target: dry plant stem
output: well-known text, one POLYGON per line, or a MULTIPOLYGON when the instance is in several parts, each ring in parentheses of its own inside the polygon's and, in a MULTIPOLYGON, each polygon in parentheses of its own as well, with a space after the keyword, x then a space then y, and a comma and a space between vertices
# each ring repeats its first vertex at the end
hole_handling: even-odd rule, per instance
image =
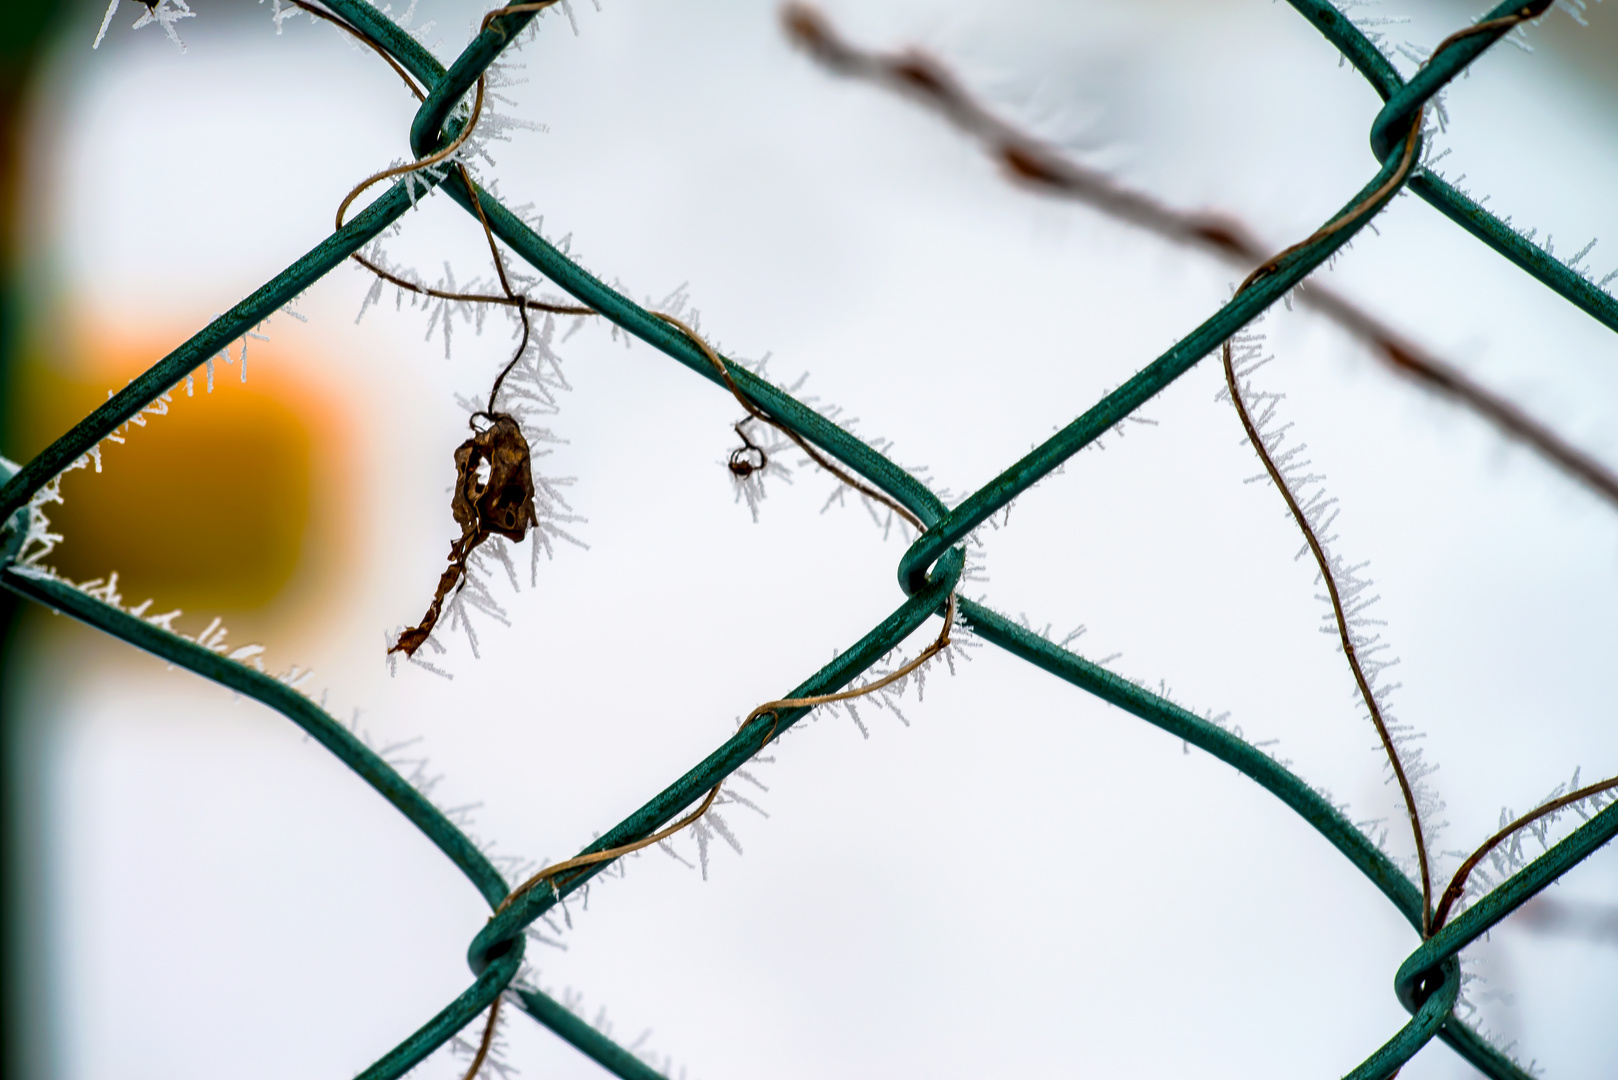
POLYGON ((1274 271, 1287 256, 1322 239, 1335 234, 1373 210, 1377 204, 1403 184, 1415 164, 1415 153, 1424 112, 1419 109, 1406 136, 1400 162, 1394 173, 1366 198, 1304 239, 1284 249, 1253 270, 1235 291, 1238 295, 1256 282, 1274 271))
POLYGON ((1471 873, 1493 848, 1514 834, 1540 818, 1598 794, 1618 789, 1618 777, 1613 777, 1566 794, 1513 821, 1491 837, 1465 860, 1456 872, 1439 901, 1432 918, 1431 933, 1436 933, 1445 923, 1452 907, 1459 900, 1471 873))
POLYGON ((477 192, 463 164, 455 165, 472 196, 473 206, 484 229, 498 277, 509 299, 515 301, 523 332, 514 353, 495 378, 485 408, 473 412, 467 420, 475 435, 456 449, 457 477, 451 511, 463 534, 451 545, 450 566, 442 573, 435 595, 421 622, 403 631, 388 652, 402 651, 411 657, 434 631, 446 597, 464 587, 468 560, 476 548, 497 533, 516 543, 525 538, 529 527, 537 526, 531 470, 531 452, 515 417, 497 409, 497 398, 504 380, 521 358, 531 337, 531 325, 521 297, 513 290, 477 192), (480 463, 490 468, 487 486, 480 486, 477 475, 480 463), (486 427, 478 428, 478 420, 486 421, 486 427))
MULTIPOLYGON (((672 315, 656 312, 652 313, 673 326, 695 342, 715 366, 728 388, 750 416, 785 433, 820 465, 847 484, 890 507, 918 529, 922 528, 919 519, 888 497, 862 483, 831 462, 793 432, 774 421, 741 392, 720 356, 690 327, 672 315)), ((743 726, 768 713, 777 723, 781 709, 806 708, 858 698, 878 691, 913 673, 949 645, 956 612, 956 597, 951 593, 947 603, 945 625, 939 636, 913 660, 871 683, 853 689, 829 694, 769 701, 749 712, 743 726)), ((639 841, 580 856, 544 868, 510 892, 495 911, 497 915, 541 883, 550 882, 555 889, 558 877, 571 871, 609 861, 662 841, 697 822, 711 807, 723 785, 714 785, 696 811, 639 841)), ((763 744, 774 738, 776 728, 774 723, 763 744)))
POLYGON ((292 5, 312 16, 332 23, 371 48, 385 61, 404 82, 418 101, 425 101, 425 93, 414 79, 381 44, 359 28, 333 13, 301 0, 290 0, 292 5))
POLYGON ((380 278, 397 287, 424 296, 436 299, 515 306, 523 307, 527 310, 563 315, 589 316, 599 314, 595 309, 580 305, 555 304, 524 297, 517 299, 498 295, 451 292, 419 284, 397 276, 356 253, 349 257, 380 278))
MULTIPOLYGON (((397 287, 427 297, 446 300, 524 306, 527 310, 570 315, 594 315, 596 310, 583 306, 554 304, 523 298, 454 292, 436 289, 401 278, 370 261, 356 252, 350 258, 377 276, 397 287)), ((380 44, 360 29, 332 14, 301 0, 290 0, 294 5, 313 16, 331 22, 374 50, 388 63, 418 100, 425 100, 425 94, 414 80, 380 44)), ((468 188, 472 190, 469 177, 468 188)))
MULTIPOLYGON (((785 434, 818 465, 865 496, 888 507, 919 532, 924 530, 921 521, 901 504, 858 479, 829 459, 795 432, 772 419, 741 392, 721 358, 694 330, 678 319, 662 312, 652 313, 680 330, 706 354, 736 399, 751 416, 785 434)), ((356 254, 352 258, 380 277, 397 286, 424 295, 445 299, 511 304, 517 308, 524 327, 523 343, 529 334, 528 309, 564 314, 595 315, 594 308, 543 304, 516 294, 512 289, 481 202, 463 165, 458 166, 486 235, 505 297, 445 292, 414 284, 388 272, 356 254)), ((337 210, 336 223, 340 229, 346 209, 364 190, 384 179, 426 168, 452 155, 469 138, 481 116, 486 80, 479 76, 473 112, 465 128, 450 146, 419 161, 380 172, 360 183, 345 198, 337 210)), ((486 13, 481 23, 484 29, 499 15, 542 11, 558 1, 546 0, 538 3, 510 6, 486 13)), ((387 56, 385 50, 356 27, 297 0, 299 8, 328 19, 387 56)), ((520 345, 517 354, 497 378, 489 398, 489 409, 493 409, 499 386, 522 352, 520 345)), ((418 99, 423 97, 415 83, 394 63, 395 68, 418 99)))
POLYGON ((780 699, 764 703, 753 710, 743 722, 743 726, 762 715, 770 714, 773 722, 771 730, 764 741, 765 746, 775 737, 776 726, 779 721, 779 710, 784 709, 812 707, 861 697, 881 689, 907 676, 949 646, 956 612, 956 596, 952 592, 948 599, 944 626, 938 637, 915 658, 898 669, 872 682, 852 690, 800 698, 780 699))
POLYGON ((1431 935, 1431 878, 1423 833, 1411 786, 1356 653, 1346 622, 1345 612, 1338 588, 1322 546, 1301 508, 1276 467, 1250 417, 1234 372, 1231 347, 1228 340, 1221 349, 1227 387, 1247 437, 1261 459, 1268 474, 1282 495, 1294 519, 1303 533, 1327 588, 1338 631, 1339 640, 1361 695, 1395 775, 1405 802, 1417 849, 1423 899, 1423 937, 1431 935))
POLYGON ((336 214, 336 228, 341 229, 346 211, 355 199, 367 189, 381 181, 428 168, 452 156, 467 140, 474 130, 481 115, 485 94, 485 79, 479 76, 472 114, 463 130, 449 145, 431 155, 413 162, 383 170, 367 178, 350 191, 340 204, 336 214))
MULTIPOLYGON (((1251 418, 1234 371, 1231 346, 1227 340, 1222 347, 1222 359, 1228 392, 1249 440, 1305 537, 1327 589, 1342 647, 1405 801, 1417 852, 1423 900, 1422 936, 1430 937, 1440 923, 1435 916, 1432 899, 1431 871, 1422 826, 1411 786, 1355 650, 1347 624, 1339 590, 1323 547, 1267 450, 1251 418)), ((1404 141, 1403 155, 1396 171, 1364 200, 1298 244, 1294 244, 1253 270, 1236 290, 1237 295, 1271 272, 1287 255, 1336 232, 1362 217, 1405 181, 1415 163, 1415 152, 1425 109, 1417 109, 1404 141)), ((1475 34, 1524 22, 1528 15, 1515 15, 1467 28, 1445 39, 1433 52, 1433 58, 1458 41, 1475 34)), ((1445 916, 1464 883, 1479 858, 1504 836, 1498 836, 1472 857, 1446 890, 1445 916)))
POLYGON ((1524 14, 1513 14, 1469 26, 1455 32, 1443 40, 1433 50, 1431 56, 1436 56, 1450 46, 1463 39, 1480 34, 1491 32, 1497 29, 1508 30, 1537 16, 1529 8, 1524 8, 1524 14))
MULTIPOLYGON (((1247 227, 1226 213, 1181 211, 1116 183, 1104 174, 1075 163, 1033 137, 991 114, 940 63, 920 53, 885 54, 861 49, 842 39, 822 14, 807 6, 793 3, 783 11, 788 35, 831 71, 899 91, 935 109, 960 130, 980 142, 1016 181, 1051 195, 1072 199, 1175 243, 1201 247, 1244 269, 1267 260, 1269 255, 1247 227)), ((1521 440, 1612 503, 1618 506, 1618 474, 1564 439, 1505 398, 1476 383, 1458 369, 1408 341, 1370 313, 1322 285, 1310 283, 1296 294, 1299 302, 1330 319, 1369 346, 1393 370, 1473 410, 1511 436, 1521 440)), ((1442 43, 1436 52, 1466 36, 1490 30, 1513 20, 1498 20, 1465 29, 1442 43)))
POLYGON ((539 2, 523 4, 514 4, 490 10, 483 16, 480 26, 480 32, 487 29, 494 18, 508 15, 526 13, 538 13, 555 5, 560 0, 539 0, 539 2))
MULTIPOLYGON (((669 826, 635 842, 572 858, 545 868, 533 875, 510 893, 495 911, 496 916, 538 885, 548 881, 556 888, 556 879, 569 871, 613 860, 662 841, 695 823, 709 810, 721 789, 722 782, 711 789, 697 810, 669 826)), ((778 720, 778 711, 784 709, 805 708, 854 699, 871 694, 911 674, 949 645, 956 611, 956 597, 952 593, 948 600, 944 628, 938 637, 915 658, 895 671, 866 685, 831 694, 769 701, 752 710, 743 722, 742 727, 767 713, 778 720)), ((775 737, 774 725, 762 745, 775 737)))
POLYGON ((497 1028, 500 1005, 504 997, 504 992, 495 997, 489 1008, 487 1020, 474 1057, 462 1080, 475 1080, 481 1070, 489 1055, 497 1028))
POLYGON ((526 880, 509 894, 493 913, 497 915, 541 883, 550 882, 553 888, 557 888, 556 878, 569 871, 613 860, 665 840, 698 821, 710 809, 723 785, 719 784, 713 787, 696 810, 673 824, 638 841, 597 852, 575 857, 545 868, 526 880))
MULTIPOLYGON (((509 302, 514 303, 521 323, 522 331, 519 343, 511 359, 498 374, 491 388, 487 401, 487 408, 480 413, 492 420, 496 415, 496 399, 505 378, 520 359, 531 336, 531 326, 527 312, 526 297, 518 295, 513 289, 506 272, 504 262, 486 216, 479 196, 464 165, 457 165, 458 170, 470 196, 472 204, 484 232, 501 286, 509 302)), ((475 412, 471 419, 475 420, 480 414, 475 412)))
MULTIPOLYGON (((496 533, 516 542, 522 540, 535 521, 530 450, 515 418, 497 410, 497 397, 507 375, 520 360, 533 332, 528 314, 529 301, 514 290, 476 189, 465 166, 459 162, 453 163, 465 185, 488 243, 506 303, 515 305, 523 332, 512 357, 495 378, 485 407, 468 417, 475 435, 456 450, 457 479, 451 508, 463 535, 451 546, 450 565, 442 574, 434 597, 420 624, 405 629, 388 651, 412 656, 434 631, 446 596, 464 586, 467 562, 475 548, 496 533), (491 468, 489 488, 477 485, 475 463, 487 463, 491 468), (488 421, 486 429, 476 426, 479 418, 488 421), (521 505, 510 505, 517 498, 521 505)), ((363 190, 386 177, 414 171, 450 157, 470 136, 479 121, 486 92, 486 77, 479 74, 473 111, 460 135, 448 147, 411 165, 398 167, 373 175, 350 192, 336 212, 339 229, 346 209, 363 190)), ((540 11, 557 1, 547 0, 541 3, 508 7, 503 12, 540 11)), ((388 280, 413 287, 356 255, 359 262, 388 280)), ((380 46, 346 22, 332 17, 334 23, 349 30, 375 48, 380 46)), ((484 28, 500 11, 484 15, 484 28)), ((415 84, 407 78, 405 83, 421 98, 415 84)))
MULTIPOLYGON (((449 293, 420 286, 393 275, 355 254, 354 259, 386 281, 418 293, 445 299, 501 303, 516 306, 524 330, 515 354, 495 379, 483 415, 494 419, 497 395, 506 376, 521 357, 531 332, 527 311, 533 309, 569 314, 597 314, 593 309, 540 304, 514 291, 477 192, 464 165, 456 164, 487 239, 505 298, 449 293)), ((777 423, 742 393, 721 358, 692 328, 670 314, 653 313, 688 336, 713 363, 730 391, 750 416, 784 433, 820 466, 862 494, 889 507, 920 532, 924 528, 918 518, 895 500, 867 485, 825 457, 797 433, 777 423)), ((544 881, 557 888, 558 878, 571 871, 610 861, 665 840, 700 820, 711 808, 723 785, 715 784, 694 812, 639 841, 569 859, 541 870, 510 892, 496 909, 496 915, 544 881)), ((927 648, 899 669, 865 686, 832 694, 770 701, 751 711, 744 724, 768 713, 778 722, 778 710, 814 706, 857 698, 876 692, 914 672, 948 646, 956 608, 955 595, 950 595, 943 632, 927 648)), ((336 216, 339 229, 348 206, 367 188, 387 178, 426 168, 451 156, 467 139, 480 119, 486 83, 480 75, 473 112, 465 128, 451 145, 422 160, 375 174, 353 189, 340 205, 336 216)), ((475 1080, 487 1058, 497 1025, 500 997, 492 1003, 476 1054, 464 1080, 475 1080)), ((485 29, 496 15, 544 10, 557 0, 540 3, 516 5, 485 14, 482 24, 485 29)), ((299 7, 334 22, 376 48, 376 43, 347 23, 295 0, 299 7)), ((379 48, 419 99, 423 97, 415 83, 379 48)), ((756 449, 738 427, 738 433, 749 449, 756 449)), ((776 735, 773 723, 765 744, 776 735)))
MULTIPOLYGON (((452 143, 437 152, 414 162, 384 170, 364 180, 351 191, 340 204, 336 216, 336 227, 340 230, 347 207, 364 191, 382 180, 426 169, 452 156, 467 140, 475 129, 480 118, 486 91, 486 76, 480 74, 476 84, 476 94, 472 112, 465 126, 452 143)), ((505 7, 485 13, 481 27, 486 29, 493 19, 502 15, 541 11, 554 5, 559 0, 543 0, 543 2, 505 7)), ((376 43, 347 24, 339 22, 373 47, 378 47, 376 43)), ((415 83, 407 78, 407 83, 415 90, 415 83)))
MULTIPOLYGON (((1423 901, 1422 922, 1423 936, 1431 936, 1432 914, 1431 875, 1424 835, 1411 786, 1353 644, 1340 593, 1323 546, 1267 450, 1245 404, 1234 369, 1231 345, 1228 341, 1222 347, 1222 361, 1228 392, 1247 436, 1306 539, 1328 591, 1341 646, 1401 790, 1413 833, 1418 857, 1423 901)), ((1422 117, 1419 111, 1404 142, 1404 151, 1399 167, 1373 194, 1299 244, 1290 247, 1253 271, 1236 291, 1237 295, 1274 269, 1275 265, 1290 252, 1334 233, 1371 211, 1384 196, 1401 184, 1414 164, 1414 155, 1422 117)))
POLYGON ((861 494, 886 506, 919 532, 925 531, 921 521, 912 513, 895 500, 858 479, 821 453, 794 431, 779 423, 762 410, 742 392, 730 374, 726 364, 703 338, 681 320, 662 312, 651 313, 679 330, 693 342, 715 366, 726 386, 750 416, 786 435, 818 465, 861 494))
POLYGON ((1423 930, 1426 935, 1431 913, 1431 884, 1424 839, 1411 788, 1356 653, 1346 622, 1345 613, 1337 585, 1320 542, 1309 524, 1305 515, 1264 446, 1245 405, 1233 367, 1231 346, 1228 341, 1222 346, 1222 359, 1228 389, 1248 439, 1260 457, 1270 477, 1282 494, 1290 512, 1303 532, 1328 590, 1341 644, 1361 694, 1396 776, 1405 801, 1416 844, 1420 865, 1423 896, 1423 930))

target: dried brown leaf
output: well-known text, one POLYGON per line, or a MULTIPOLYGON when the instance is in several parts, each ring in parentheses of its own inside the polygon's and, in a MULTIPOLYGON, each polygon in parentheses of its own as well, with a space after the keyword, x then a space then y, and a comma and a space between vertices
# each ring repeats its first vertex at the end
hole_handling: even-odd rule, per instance
POLYGON ((413 655, 433 632, 445 601, 464 581, 468 559, 491 535, 499 535, 517 543, 525 538, 529 529, 538 525, 530 448, 515 419, 506 413, 492 414, 489 426, 461 444, 454 453, 457 475, 451 506, 453 518, 461 527, 461 536, 451 544, 448 568, 442 573, 433 601, 419 625, 404 630, 389 651, 413 655))

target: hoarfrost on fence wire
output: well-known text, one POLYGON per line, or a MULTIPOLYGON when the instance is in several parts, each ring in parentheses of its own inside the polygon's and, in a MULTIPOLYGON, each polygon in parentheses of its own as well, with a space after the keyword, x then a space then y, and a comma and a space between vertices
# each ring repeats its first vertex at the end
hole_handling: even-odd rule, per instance
MULTIPOLYGON (((1597 422, 1516 408, 1523 389, 1553 382, 1550 360, 1500 379, 1466 334, 1518 343, 1513 288, 1446 306, 1445 260, 1483 262, 1477 243, 1406 196, 1375 217, 1396 187, 1498 230, 1486 241, 1600 322, 1615 324, 1599 253, 1581 220, 1519 228, 1441 180, 1446 154, 1536 116, 1535 135, 1568 121, 1438 95, 1391 182, 1331 156, 1375 103, 1358 76, 1270 67, 1238 34, 1298 15, 1201 6, 1140 34, 1137 50, 1088 9, 1062 13, 1085 33, 1063 65, 1106 71, 1106 104, 1133 145, 1153 144, 1150 100, 1174 101, 1184 150, 1098 169, 1062 114, 1026 117, 1051 94, 972 96, 1003 40, 939 29, 928 51, 860 47, 815 10, 787 9, 790 39, 824 69, 906 96, 902 109, 826 79, 774 35, 762 52, 759 13, 613 9, 596 35, 565 0, 511 37, 534 60, 535 94, 504 51, 447 111, 458 145, 394 167, 344 226, 341 329, 363 354, 401 330, 429 344, 352 360, 392 381, 344 404, 354 433, 391 448, 384 475, 322 459, 323 473, 400 492, 340 595, 364 629, 329 613, 334 637, 380 640, 396 680, 372 691, 408 720, 336 721, 305 667, 270 675, 262 646, 230 644, 224 625, 126 601, 115 571, 75 583, 51 572, 62 480, 167 411, 180 384, 207 409, 218 360, 240 368, 270 306, 218 317, 205 348, 110 403, 17 498, 27 524, 7 584, 281 710, 382 792, 466 874, 488 906, 467 927, 475 986, 455 967, 459 1011, 387 1060, 389 1077, 412 1065, 506 1077, 526 1060, 520 1010, 596 1057, 618 1052, 669 1075, 686 1034, 714 1032, 723 1069, 756 1075, 747 1037, 788 1049, 779 1067, 832 1073, 890 1057, 925 1072, 1050 1071, 1018 1010, 1051 957, 1050 999, 1100 1068, 1182 1061, 1130 1025, 1185 1017, 1150 953, 1109 957, 1110 939, 1163 942, 1187 977, 1232 941, 1265 974, 1264 947, 1321 949, 1333 977, 1276 995, 1274 978, 1254 975, 1194 1040, 1206 1065, 1255 1008, 1272 1018, 1266 1066, 1290 1073, 1338 1065, 1316 1022, 1365 1055, 1402 1022, 1357 1005, 1359 957, 1385 962, 1489 926, 1535 856, 1556 860, 1610 826, 1618 781, 1583 782, 1553 724, 1595 706, 1569 691, 1534 744, 1457 691, 1502 684, 1483 645, 1436 647, 1420 613, 1450 607, 1453 637, 1496 615, 1513 641, 1530 631, 1485 589, 1443 594, 1444 572, 1500 539, 1475 525, 1488 483, 1365 483, 1394 454, 1409 474, 1441 467, 1407 412, 1439 394, 1472 438, 1512 442, 1592 518, 1618 505, 1597 422), (1319 565, 1314 587, 1262 562, 1280 505, 1278 486, 1319 565), (1230 342, 1230 396, 1265 467, 1244 499, 1229 409, 1208 406, 1222 339, 1230 342), (619 987, 638 1022, 665 1005, 679 1018, 672 1041, 616 1038, 598 998, 619 987), (973 1003, 982 1018, 909 1048, 900 1005, 917 986, 916 1013, 973 1003), (1287 140, 1197 141, 1256 102, 1290 124, 1287 140), (1220 55, 1196 76, 1144 66, 1190 26, 1220 55), (1323 325, 1353 365, 1372 357, 1409 383, 1342 379, 1306 339, 1323 325), (892 590, 892 548, 825 515, 836 506, 870 519, 883 539, 933 552, 892 590), (1513 767, 1454 761, 1457 713, 1513 767), (1314 825, 1322 860, 1294 852, 1273 793, 1314 825), (1293 631, 1293 595, 1318 602, 1332 648, 1293 631), (1129 743, 1125 712, 1173 733, 1182 748, 1129 743), (1366 900, 1392 900, 1416 935, 1361 919, 1366 900), (1231 869, 1252 888, 1242 844, 1269 877, 1227 905, 1231 869), (1404 555, 1454 513, 1421 574, 1404 555), (1336 889, 1340 854, 1382 891, 1336 889), (410 629, 430 567, 442 576, 428 617, 410 629), (1227 179, 1246 214, 1201 209, 1227 179), (1075 963, 1100 973, 1104 999, 1067 979, 1075 963), (926 695, 928 672, 984 658, 926 695), (1222 310, 1230 267, 1256 272, 1222 310), (872 924, 841 953, 837 930, 861 917, 872 924), (1255 819, 1230 787, 1265 787, 1255 819), (1480 827, 1472 788, 1488 784, 1491 817, 1480 827), (981 999, 985 969, 1014 1008, 981 999), (1252 299, 1295 264, 1314 272, 1252 299), (1509 807, 1566 776, 1526 814, 1509 807), (1442 665, 1470 647, 1462 685, 1442 665), (1258 329, 1268 306, 1281 362, 1258 329), (1450 253, 1432 223, 1474 246, 1450 253), (1383 517, 1415 523, 1392 544, 1383 517), (951 999, 957 967, 977 984, 951 999), (1391 654, 1390 611, 1408 664, 1391 654), (1417 316, 1404 294, 1436 297, 1417 316)), ((298 49, 301 13, 345 37, 409 110, 451 52, 417 13, 333 0, 326 11, 270 0, 269 23, 298 49)), ((1497 1007, 1516 986, 1472 935, 1420 979, 1458 1002, 1442 1036, 1501 1079, 1525 1075, 1482 1042, 1519 1054, 1497 1007)), ((1452 48, 1387 8, 1300 2, 1320 67, 1334 42, 1383 81, 1410 77, 1452 48)), ((132 29, 157 25, 179 49, 183 0, 142 0, 132 29)), ((1526 46, 1531 24, 1505 7, 1474 28, 1526 46)), ((429 884, 388 892, 379 922, 427 903, 429 884)), ((1547 356, 1586 348, 1583 324, 1549 330, 1547 356)), ((467 33, 501 47, 515 15, 492 23, 476 9, 467 33)), ((1537 88, 1492 59, 1471 83, 1537 88)), ((280 109, 332 114, 287 79, 280 109)), ((1475 577, 1506 593, 1511 575, 1478 558, 1475 577)), ((1527 526, 1544 508, 1501 480, 1527 526)), ((1396 1068, 1433 1032, 1405 1027, 1396 1068)), ((991 25, 1009 34, 1028 13, 1005 8, 991 25)), ((366 143, 367 171, 401 150, 366 143)))

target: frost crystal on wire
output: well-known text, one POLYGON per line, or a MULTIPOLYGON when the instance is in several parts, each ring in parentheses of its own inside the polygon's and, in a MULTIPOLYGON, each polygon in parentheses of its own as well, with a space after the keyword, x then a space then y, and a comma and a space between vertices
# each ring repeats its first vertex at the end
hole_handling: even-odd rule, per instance
MULTIPOLYGON (((186 52, 186 47, 173 26, 180 19, 195 17, 195 13, 191 11, 184 0, 135 0, 146 9, 132 26, 135 31, 154 23, 161 26, 167 36, 182 52, 186 52)), ((92 47, 98 49, 119 7, 119 0, 110 0, 109 4, 92 47)))

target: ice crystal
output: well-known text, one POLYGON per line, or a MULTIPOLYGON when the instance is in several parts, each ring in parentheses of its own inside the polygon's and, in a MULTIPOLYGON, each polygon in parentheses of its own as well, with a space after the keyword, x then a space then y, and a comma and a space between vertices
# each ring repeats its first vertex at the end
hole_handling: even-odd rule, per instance
MULTIPOLYGON (((270 0, 271 6, 271 19, 278 37, 283 33, 283 23, 301 14, 309 14, 302 9, 293 4, 285 3, 281 0, 270 0)), ((313 15, 309 15, 310 21, 319 21, 313 15)), ((257 0, 261 6, 266 0, 257 0)), ((345 37, 349 36, 345 33, 345 37)))
MULTIPOLYGON (((1414 48, 1406 41, 1392 41, 1386 31, 1391 27, 1409 24, 1411 20, 1409 16, 1397 16, 1362 14, 1356 13, 1364 9, 1381 10, 1380 0, 1347 0, 1337 5, 1339 11, 1346 16, 1354 27, 1391 63, 1399 56, 1410 57, 1404 50, 1414 48)), ((1340 58, 1340 66, 1344 61, 1340 58)))
MULTIPOLYGON (((1564 11, 1577 23, 1581 26, 1589 26, 1586 16, 1589 8, 1585 0, 1556 0, 1554 8, 1564 11)), ((1597 0, 1598 4, 1602 0, 1597 0)))
MULTIPOLYGON (((152 24, 160 25, 169 39, 177 46, 182 53, 186 51, 186 46, 175 29, 174 24, 181 19, 195 17, 195 13, 191 11, 184 0, 134 0, 146 9, 132 26, 135 31, 152 24)), ((98 49, 119 7, 119 0, 110 1, 92 47, 98 49)))
POLYGON ((221 618, 216 616, 198 634, 190 635, 176 629, 174 622, 184 613, 178 608, 158 613, 151 612, 156 602, 150 597, 135 605, 127 605, 121 591, 119 576, 114 570, 105 577, 76 582, 62 577, 53 570, 39 566, 37 554, 33 559, 16 563, 13 571, 39 580, 60 582, 78 590, 96 601, 227 659, 272 677, 288 687, 304 692, 302 688, 313 676, 312 669, 291 665, 286 670, 272 674, 264 664, 265 648, 257 642, 233 647, 228 641, 228 631, 221 618))
MULTIPOLYGON (((517 105, 512 97, 502 92, 527 83, 527 78, 518 74, 525 70, 525 65, 517 63, 511 58, 532 35, 526 31, 486 69, 484 102, 477 126, 455 156, 455 160, 468 165, 478 159, 491 166, 497 162, 490 152, 492 143, 511 142, 514 134, 520 131, 549 132, 546 125, 507 113, 503 108, 517 105)), ((470 119, 470 101, 460 117, 463 122, 470 119)))
MULTIPOLYGON (((542 985, 540 970, 525 962, 514 979, 511 988, 507 992, 507 1001, 522 1008, 522 993, 540 994, 550 998, 608 1038, 614 1038, 614 1027, 605 1006, 597 1006, 593 1017, 586 1011, 584 994, 570 985, 559 989, 542 985)), ((651 1046, 654 1030, 645 1027, 633 1041, 620 1042, 620 1046, 657 1074, 667 1077, 674 1077, 677 1069, 673 1058, 666 1054, 660 1054, 651 1046)), ((683 1078, 687 1073, 683 1067, 678 1069, 678 1075, 683 1078)))

